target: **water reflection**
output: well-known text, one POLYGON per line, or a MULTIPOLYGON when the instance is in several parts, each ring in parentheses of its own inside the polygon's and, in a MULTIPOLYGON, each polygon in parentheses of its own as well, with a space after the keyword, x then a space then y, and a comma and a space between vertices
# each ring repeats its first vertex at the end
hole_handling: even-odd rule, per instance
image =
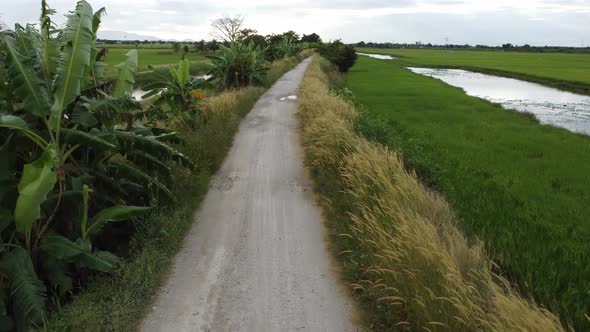
POLYGON ((590 135, 590 97, 563 91, 537 84, 514 79, 494 76, 457 69, 407 68, 414 72, 439 79, 453 86, 462 88, 468 95, 482 98, 501 105, 506 108, 534 114, 542 123, 564 128, 574 132, 590 135))
POLYGON ((389 55, 372 54, 364 53, 357 52, 357 54, 366 56, 378 59, 388 60, 392 60, 395 59, 395 58, 389 55))

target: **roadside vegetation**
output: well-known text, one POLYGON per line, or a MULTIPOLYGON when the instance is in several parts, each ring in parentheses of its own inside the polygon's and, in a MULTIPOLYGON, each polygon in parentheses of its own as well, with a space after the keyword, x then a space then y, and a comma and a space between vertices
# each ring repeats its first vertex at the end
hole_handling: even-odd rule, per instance
MULTIPOLYGON (((230 86, 209 84, 216 81, 228 81, 242 59, 252 59, 256 49, 235 43, 227 48, 244 47, 242 58, 233 58, 224 53, 206 68, 212 73, 211 82, 191 76, 191 63, 188 57, 162 60, 147 59, 157 64, 173 61, 167 68, 155 68, 141 84, 151 91, 140 101, 132 97, 141 56, 137 49, 129 50, 121 62, 109 69, 109 53, 97 45, 96 38, 104 8, 94 12, 89 2, 79 1, 64 27, 58 30, 52 21, 53 10, 42 0, 41 24, 22 26, 0 32, 0 261, 0 331, 57 330, 128 330, 136 326, 160 283, 193 220, 192 213, 207 190, 209 180, 224 158, 243 115, 247 113, 265 89, 312 51, 295 52, 272 63, 262 57, 256 64, 257 79, 230 86)), ((250 66, 244 69, 245 75, 253 75, 250 66)), ((190 53, 185 46, 179 52, 190 53)))
POLYGON ((457 68, 515 78, 533 82, 577 93, 590 95, 590 57, 586 54, 548 53, 536 53, 493 51, 436 50, 412 49, 376 49, 362 48, 360 52, 392 55, 398 58, 399 63, 405 66, 424 67, 457 68))
POLYGON ((560 314, 563 322, 579 330, 587 330, 590 326, 588 318, 590 303, 587 291, 590 287, 590 244, 588 240, 590 233, 587 217, 590 213, 588 202, 590 183, 586 165, 590 164, 590 148, 588 137, 572 133, 564 129, 541 125, 530 115, 509 111, 480 99, 467 96, 461 90, 434 79, 415 74, 391 61, 384 61, 361 57, 347 77, 347 85, 353 92, 357 102, 366 107, 355 127, 367 137, 399 152, 408 171, 414 172, 426 186, 444 195, 456 213, 459 227, 471 239, 481 239, 485 244, 485 250, 499 267, 497 271, 507 278, 525 294, 529 294, 546 307, 560 314))
MULTIPOLYGON (((146 222, 136 227, 136 231, 129 244, 130 256, 121 263, 121 267, 109 278, 94 279, 85 291, 74 298, 72 302, 50 317, 47 328, 52 331, 74 330, 95 331, 127 331, 137 328, 162 283, 173 262, 174 256, 181 246, 183 240, 194 221, 194 212, 207 192, 210 180, 222 163, 233 142, 233 138, 243 117, 250 111, 259 97, 266 91, 265 87, 257 86, 248 86, 240 89, 228 90, 199 101, 199 116, 194 117, 191 122, 173 117, 167 120, 183 124, 177 126, 177 132, 184 142, 178 149, 194 162, 194 172, 177 167, 172 170, 177 181, 174 190, 177 200, 175 205, 166 208, 156 214, 146 222), (88 324, 99 320, 102 324, 88 324)), ((295 57, 275 62, 270 65, 274 73, 285 73, 311 54, 311 51, 304 51, 295 57)), ((272 85, 272 77, 265 81, 272 85)))
MULTIPOLYGON (((350 100, 346 101, 341 96, 351 96, 341 90, 342 82, 335 70, 326 61, 320 60, 312 64, 308 70, 301 88, 299 114, 302 126, 302 137, 307 163, 310 167, 327 216, 328 229, 354 293, 359 298, 366 315, 368 328, 377 331, 403 330, 494 331, 562 331, 562 326, 554 315, 517 295, 504 278, 494 273, 494 265, 486 256, 483 245, 477 241, 468 241, 457 228, 457 219, 449 205, 441 196, 420 183, 413 172, 406 171, 400 155, 385 146, 369 141, 354 131, 363 117, 350 100)), ((374 75, 374 70, 366 71, 361 58, 359 71, 366 75, 374 75)))

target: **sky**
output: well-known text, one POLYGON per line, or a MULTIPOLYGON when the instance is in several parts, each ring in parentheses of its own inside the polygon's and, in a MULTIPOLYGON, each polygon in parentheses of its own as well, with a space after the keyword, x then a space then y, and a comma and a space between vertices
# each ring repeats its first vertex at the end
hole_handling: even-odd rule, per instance
MULTIPOLYGON (((260 34, 280 33, 290 30, 303 34, 317 33, 325 40, 341 39, 345 42, 357 42, 362 41, 410 43, 416 42, 444 44, 446 39, 453 44, 476 44, 499 45, 504 43, 537 45, 590 46, 590 0, 364 0, 242 0, 88 0, 95 10, 104 6, 107 10, 107 16, 103 18, 102 37, 123 37, 125 32, 129 39, 146 36, 174 40, 189 40, 211 39, 211 21, 221 16, 243 15, 245 27, 258 30, 260 34)), ((9 26, 19 23, 35 23, 38 19, 40 8, 40 0, 0 0, 0 21, 9 26)), ((58 24, 65 21, 64 14, 75 7, 75 0, 48 0, 49 5, 59 12, 54 19, 58 24)))

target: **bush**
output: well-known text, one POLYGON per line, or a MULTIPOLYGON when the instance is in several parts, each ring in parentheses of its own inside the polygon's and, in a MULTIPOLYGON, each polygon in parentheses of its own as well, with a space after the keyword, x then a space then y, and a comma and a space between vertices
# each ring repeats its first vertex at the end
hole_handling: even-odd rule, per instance
POLYGON ((347 72, 355 63, 358 57, 355 48, 349 45, 344 45, 341 41, 336 41, 331 43, 322 45, 319 48, 319 53, 325 58, 338 67, 340 72, 347 72))

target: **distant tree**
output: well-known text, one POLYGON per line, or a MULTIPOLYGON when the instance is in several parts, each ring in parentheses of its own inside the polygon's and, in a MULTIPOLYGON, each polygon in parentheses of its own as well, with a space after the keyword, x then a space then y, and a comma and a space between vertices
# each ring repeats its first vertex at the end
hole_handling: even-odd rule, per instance
POLYGON ((232 17, 226 16, 217 19, 213 21, 211 25, 213 29, 212 35, 227 42, 233 43, 237 41, 243 22, 244 18, 242 16, 238 16, 232 17))
POLYGON ((189 53, 189 46, 185 45, 183 48, 183 50, 185 54, 188 53, 189 53))
POLYGON ((213 52, 214 53, 220 48, 219 43, 218 44, 217 40, 213 39, 207 43, 207 49, 213 52))
POLYGON ((201 53, 205 53, 206 52, 208 48, 207 46, 207 42, 204 40, 200 40, 200 41, 194 43, 195 50, 201 53))
POLYGON ((313 33, 309 35, 304 34, 302 38, 301 36, 301 42, 314 43, 321 43, 322 41, 319 35, 315 33, 313 33))
POLYGON ((266 36, 266 40, 267 44, 272 45, 274 45, 282 42, 284 38, 284 36, 282 35, 272 34, 266 36))
POLYGON ((178 42, 171 42, 172 48, 175 53, 180 53, 181 48, 181 44, 178 42))
POLYGON ((300 40, 300 36, 295 32, 291 30, 282 34, 282 39, 286 39, 286 38, 290 40, 294 43, 298 43, 300 40))
POLYGON ((267 46, 267 42, 265 37, 261 35, 259 35, 257 30, 251 29, 244 29, 239 32, 238 42, 239 41, 245 44, 250 44, 251 42, 254 46, 262 48, 267 46))
POLYGON ((243 41, 246 39, 247 39, 253 35, 259 34, 258 33, 258 31, 254 29, 245 28, 245 29, 240 30, 237 35, 237 40, 242 42, 243 41))

